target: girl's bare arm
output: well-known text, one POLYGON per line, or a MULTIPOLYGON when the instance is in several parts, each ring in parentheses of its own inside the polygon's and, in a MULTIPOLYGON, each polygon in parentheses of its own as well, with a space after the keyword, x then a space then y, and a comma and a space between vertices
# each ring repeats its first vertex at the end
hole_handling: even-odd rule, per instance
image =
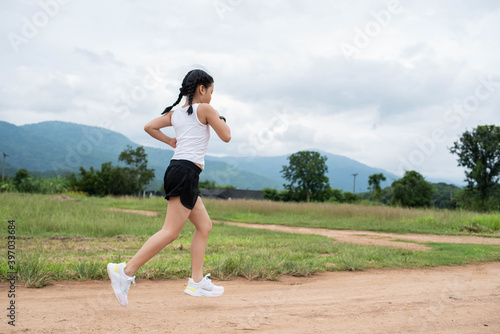
POLYGON ((164 134, 160 129, 167 127, 172 126, 171 121, 171 117, 173 112, 168 112, 167 114, 154 119, 145 125, 144 130, 150 135, 154 138, 174 148, 176 147, 176 142, 177 142, 176 138, 170 137, 164 134))
POLYGON ((224 120, 220 119, 219 114, 213 107, 208 104, 203 103, 198 108, 198 115, 201 116, 200 122, 204 123, 209 124, 214 130, 221 140, 227 143, 231 140, 231 132, 229 127, 224 120))

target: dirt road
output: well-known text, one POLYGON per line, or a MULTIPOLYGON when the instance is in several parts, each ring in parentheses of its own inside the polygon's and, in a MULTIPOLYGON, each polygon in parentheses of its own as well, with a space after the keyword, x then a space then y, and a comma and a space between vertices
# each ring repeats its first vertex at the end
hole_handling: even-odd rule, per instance
MULTIPOLYGON (((16 328, 7 325, 7 316, 1 316, 0 333, 249 333, 464 333, 500 333, 500 262, 476 265, 409 270, 373 270, 362 272, 339 272, 319 274, 309 278, 286 277, 277 282, 256 282, 239 279, 222 283, 225 287, 225 294, 218 298, 197 298, 184 295, 185 280, 151 281, 142 280, 132 287, 129 293, 130 306, 122 308, 115 299, 109 281, 69 282, 57 282, 53 285, 40 289, 16 288, 16 328)), ((7 285, 2 285, 0 289, 3 313, 7 314, 7 285)))

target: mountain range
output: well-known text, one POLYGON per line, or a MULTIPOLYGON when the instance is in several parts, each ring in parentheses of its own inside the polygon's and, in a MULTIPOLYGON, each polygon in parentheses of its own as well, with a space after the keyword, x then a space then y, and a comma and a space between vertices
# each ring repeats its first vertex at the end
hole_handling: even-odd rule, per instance
MULTIPOLYGON (((8 154, 7 161, 6 175, 13 176, 16 170, 22 168, 45 175, 65 175, 69 172, 79 173, 79 167, 83 166, 87 170, 90 166, 99 169, 102 163, 110 161, 119 166, 118 156, 128 145, 134 148, 140 146, 119 133, 103 128, 57 121, 51 121, 17 126, 0 120, 0 151, 8 154)), ((241 189, 260 190, 264 188, 282 189, 285 182, 280 173, 284 165, 288 165, 287 155, 268 157, 259 156, 247 157, 218 157, 207 155, 205 169, 200 176, 200 180, 208 180, 215 181, 217 185, 231 185, 241 189)), ((400 177, 382 169, 371 167, 344 156, 314 150, 327 157, 328 173, 331 187, 353 192, 353 174, 357 174, 355 181, 356 193, 367 191, 369 174, 383 173, 388 180, 381 184, 384 188, 400 177)), ((166 167, 173 154, 173 150, 148 147, 144 147, 148 157, 148 168, 155 168, 156 178, 148 187, 153 190, 160 188, 166 167)))

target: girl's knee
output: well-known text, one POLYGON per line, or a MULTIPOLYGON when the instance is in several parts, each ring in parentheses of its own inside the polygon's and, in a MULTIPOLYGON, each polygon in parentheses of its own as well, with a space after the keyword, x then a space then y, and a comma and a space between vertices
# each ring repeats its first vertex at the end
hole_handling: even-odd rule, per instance
POLYGON ((197 231, 199 232, 207 235, 211 232, 212 228, 212 222, 213 221, 209 220, 208 221, 202 224, 199 224, 196 228, 197 231))
POLYGON ((160 231, 162 231, 164 239, 168 239, 173 241, 173 240, 177 239, 180 234, 181 230, 161 229, 163 230, 160 231))
POLYGON ((212 222, 213 221, 209 220, 207 228, 208 230, 207 234, 208 233, 210 233, 212 229, 212 222))

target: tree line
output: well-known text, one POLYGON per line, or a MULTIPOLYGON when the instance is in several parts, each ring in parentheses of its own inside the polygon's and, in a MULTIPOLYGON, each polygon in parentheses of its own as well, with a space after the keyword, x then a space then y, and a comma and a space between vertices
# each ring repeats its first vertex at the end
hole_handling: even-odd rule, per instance
POLYGON ((425 180, 421 174, 413 170, 405 172, 403 177, 395 181, 386 189, 381 189, 381 183, 387 179, 381 173, 370 175, 368 181, 370 193, 359 196, 352 193, 330 188, 329 180, 326 174, 328 170, 326 163, 327 157, 313 151, 301 151, 293 154, 288 157, 289 164, 284 166, 280 173, 288 183, 284 184, 285 190, 280 192, 274 189, 267 189, 263 190, 265 198, 271 200, 288 201, 353 202, 362 198, 373 200, 387 204, 408 207, 429 207, 434 206, 452 208, 460 208, 481 211, 500 210, 500 127, 492 125, 482 125, 472 130, 464 132, 449 150, 453 154, 457 155, 458 166, 465 167, 465 180, 468 184, 463 190, 449 185, 450 196, 448 201, 447 185, 440 184, 435 186, 425 180))
POLYGON ((65 177, 40 178, 35 174, 31 174, 24 168, 17 171, 13 179, 9 182, 3 183, 0 190, 5 191, 11 191, 16 190, 20 192, 48 194, 61 193, 67 191, 79 191, 94 196, 123 195, 128 195, 140 192, 144 190, 146 185, 155 177, 154 169, 147 169, 148 162, 144 147, 140 146, 135 149, 128 145, 125 150, 120 153, 118 160, 124 163, 125 167, 113 165, 111 161, 103 163, 100 170, 92 167, 87 170, 81 166, 79 174, 71 173, 65 177))
MULTIPOLYGON (((464 167, 467 186, 462 189, 452 185, 438 184, 434 185, 426 181, 422 175, 415 171, 407 171, 402 178, 393 182, 390 187, 382 189, 380 184, 387 179, 381 173, 370 175, 368 180, 369 192, 360 195, 331 188, 326 174, 328 170, 326 163, 327 157, 313 151, 300 151, 288 157, 288 165, 283 166, 281 174, 288 183, 284 184, 285 190, 279 192, 275 189, 265 188, 262 193, 266 199, 276 201, 305 201, 351 203, 364 199, 386 204, 407 207, 421 207, 460 208, 478 211, 500 210, 500 127, 492 125, 482 125, 472 130, 464 132, 449 150, 453 154, 457 155, 458 166, 464 167)), ((91 167, 87 170, 81 166, 79 175, 72 173, 65 177, 39 178, 31 174, 25 169, 19 169, 12 180, 0 183, 0 191, 13 191, 50 194, 63 192, 69 190, 81 191, 94 196, 127 195, 143 191, 154 177, 154 169, 147 169, 148 160, 144 148, 140 146, 134 149, 128 145, 118 158, 125 166, 115 166, 110 162, 102 163, 100 171, 91 167)), ((214 181, 202 181, 199 188, 218 188, 214 181)))

